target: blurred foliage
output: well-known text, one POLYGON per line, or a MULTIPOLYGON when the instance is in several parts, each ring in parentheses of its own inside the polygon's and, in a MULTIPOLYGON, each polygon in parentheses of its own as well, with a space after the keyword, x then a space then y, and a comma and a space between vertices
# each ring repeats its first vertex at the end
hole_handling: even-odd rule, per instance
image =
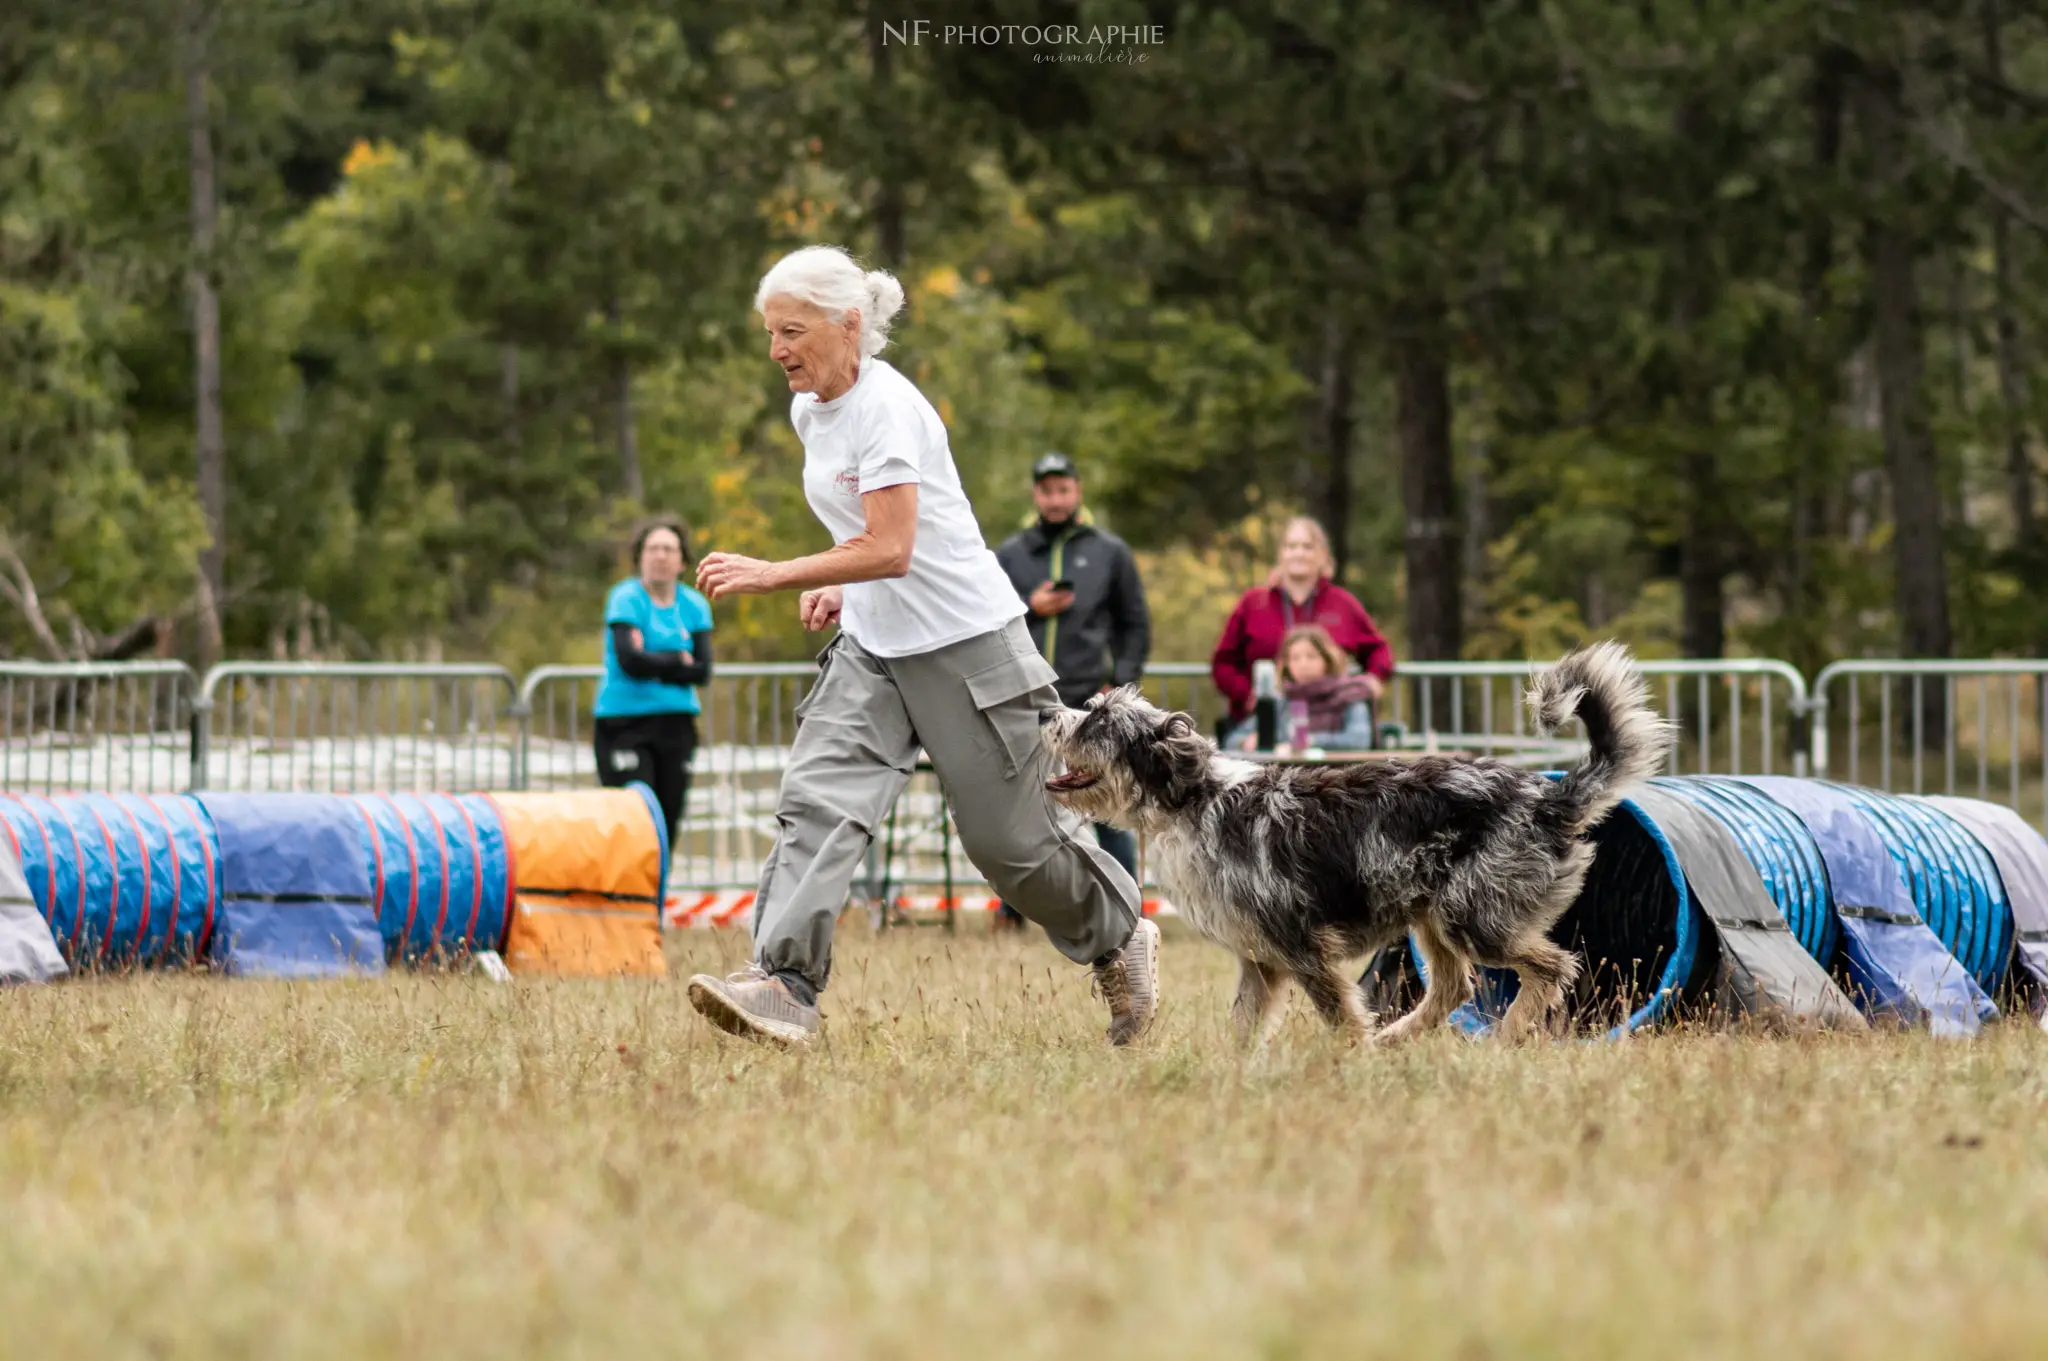
MULTIPOLYGON (((759 272, 794 244, 834 240, 900 272, 910 298, 891 357, 932 397, 992 543, 1028 512, 1028 462, 1054 446, 1081 461, 1091 503, 1138 550, 1157 617, 1156 658, 1202 660, 1235 596, 1261 580, 1285 513, 1329 513, 1334 457, 1350 481, 1345 578, 1402 644, 1411 564, 1402 483, 1415 469, 1398 376, 1419 345, 1440 350, 1448 391, 1466 655, 1541 656, 1600 633, 1674 656, 1700 599, 1721 616, 1729 650, 1815 660, 1900 647, 1892 469, 1880 413, 1900 389, 1876 353, 1869 223, 1904 224, 1919 301, 1912 338, 1942 494, 1940 547, 1958 651, 2034 652, 2044 641, 2039 433, 2048 414, 2048 20, 2018 5, 1706 0, 1203 3, 991 0, 989 22, 1160 25, 1142 63, 1051 64, 1023 45, 888 44, 868 3, 654 5, 627 0, 148 0, 128 6, 23 0, 0 27, 0 653, 99 655, 137 619, 163 619, 158 652, 190 652, 194 558, 205 537, 194 485, 189 120, 179 62, 182 25, 211 25, 206 122, 219 167, 223 406, 229 465, 226 636, 231 653, 493 658, 515 666, 595 658, 597 610, 637 514, 665 509, 696 526, 696 547, 791 557, 825 543, 802 500, 786 395, 749 307, 759 272), (1906 164, 1880 184, 1859 97, 1887 89, 1906 164), (1357 338, 1341 360, 1350 442, 1327 443, 1331 326, 1357 338), (35 586, 46 632, 20 601, 35 586)), ((809 656, 788 598, 721 606, 722 657, 809 656)))

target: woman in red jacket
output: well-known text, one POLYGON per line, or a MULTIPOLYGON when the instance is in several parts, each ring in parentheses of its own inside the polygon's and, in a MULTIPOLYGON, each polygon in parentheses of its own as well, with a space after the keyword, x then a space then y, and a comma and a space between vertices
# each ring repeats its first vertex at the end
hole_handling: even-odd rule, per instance
POLYGON ((1333 561, 1327 534, 1316 520, 1297 516, 1285 526, 1272 584, 1249 591, 1239 601, 1222 632, 1212 658, 1212 678, 1230 704, 1230 722, 1234 725, 1252 713, 1254 701, 1252 667, 1257 661, 1277 659, 1283 638, 1297 625, 1314 623, 1324 628, 1340 648, 1354 656, 1371 681, 1371 694, 1376 699, 1395 670, 1392 649, 1360 601, 1329 579, 1333 561))

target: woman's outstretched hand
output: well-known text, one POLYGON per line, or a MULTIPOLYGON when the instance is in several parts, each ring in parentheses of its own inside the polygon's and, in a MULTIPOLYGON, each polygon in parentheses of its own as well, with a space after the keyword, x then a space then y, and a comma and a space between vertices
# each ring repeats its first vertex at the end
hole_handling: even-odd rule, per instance
POLYGON ((800 618, 808 631, 821 631, 838 623, 843 603, 843 588, 838 585, 805 592, 800 596, 800 618))
POLYGON ((765 561, 734 554, 710 553, 701 561, 697 574, 697 588, 712 599, 717 600, 730 595, 767 593, 776 589, 770 578, 771 564, 765 561))

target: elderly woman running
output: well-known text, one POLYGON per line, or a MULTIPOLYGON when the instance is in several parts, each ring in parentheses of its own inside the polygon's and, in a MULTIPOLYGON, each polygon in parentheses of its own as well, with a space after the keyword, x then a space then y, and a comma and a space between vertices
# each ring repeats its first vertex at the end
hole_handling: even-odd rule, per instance
POLYGON ((698 587, 713 598, 796 589, 806 629, 841 628, 821 655, 822 674, 798 711, 798 728, 779 794, 777 842, 764 864, 754 911, 754 965, 723 980, 700 974, 689 983, 690 1001, 713 1023, 734 1034, 786 1044, 806 1043, 817 1033, 835 923, 868 843, 911 776, 921 746, 944 782, 963 847, 1001 898, 1041 925, 1060 952, 1091 967, 1111 1013, 1109 1042, 1124 1045, 1146 1030, 1156 1008, 1158 930, 1141 915, 1137 885, 1044 790, 1050 760, 1039 739, 1039 712, 1057 704, 1054 669, 1031 646, 1020 599, 982 537, 936 410, 911 381, 879 356, 905 295, 893 276, 863 270, 838 248, 810 247, 783 257, 761 280, 755 301, 793 397, 791 418, 805 451, 805 498, 836 544, 826 552, 778 563, 713 552, 699 565, 698 587))

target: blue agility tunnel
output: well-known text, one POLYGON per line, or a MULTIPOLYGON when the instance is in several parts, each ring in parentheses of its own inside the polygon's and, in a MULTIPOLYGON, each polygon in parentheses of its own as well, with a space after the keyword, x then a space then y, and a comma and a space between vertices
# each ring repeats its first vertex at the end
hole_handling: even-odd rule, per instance
MULTIPOLYGON (((1900 808, 1905 800, 1798 779, 1657 778, 1592 831, 1596 857, 1581 892, 1551 934, 1582 957, 1583 971, 1572 1000, 1577 1025, 1618 1035, 1708 1002, 1725 1011, 1768 1012, 1793 1023, 1862 1029, 1866 1014, 1948 1035, 1968 1035, 1997 1014, 1981 979, 1994 986, 2013 921, 1992 856, 1953 818, 1932 807, 1900 808)), ((1482 969, 1476 998, 1455 1019, 1466 1031, 1483 1032, 1497 1022, 1516 989, 1511 973, 1482 969)), ((2048 975, 2048 843, 2033 837, 2042 886, 2043 972, 2048 975)))
MULTIPOLYGON (((1707 923, 1699 959, 1718 956, 1716 994, 1739 1011, 1763 1006, 1794 1019, 1842 1026, 1850 1002, 1858 1012, 1951 1035, 1968 1035, 1998 1014, 1987 993, 1997 985, 2012 932, 2003 886, 1988 854, 1956 820, 1933 808, 1865 790, 1783 778, 1663 777, 1596 830, 1597 859, 1585 889, 1554 935, 1583 952, 1596 981, 1590 1000, 1600 1001, 1601 947, 1613 958, 1612 928, 1620 916, 1650 907, 1656 916, 1675 912, 1680 889, 1707 923), (1566 934, 1575 916, 1594 928, 1566 934)), ((1660 992, 1673 999, 1705 995, 1704 963, 1683 984, 1674 976, 1660 992)), ((1676 916, 1651 937, 1676 939, 1687 922, 1676 916)), ((1652 1008, 1630 1027, 1661 1014, 1652 1008)))
POLYGON ((1919 801, 1949 815, 1975 837, 1990 857, 2005 888, 2013 926, 2013 950, 2006 980, 2019 1001, 2037 1016, 2048 1010, 2048 841, 2016 812, 2005 806, 1972 799, 1931 796, 1919 801))
POLYGON ((1975 1034, 1982 1023, 1995 1019, 1998 1009, 1926 922, 1881 829, 1844 790, 1824 782, 1773 777, 1751 777, 1742 781, 1798 819, 1819 851, 1826 873, 1833 914, 1839 924, 1839 952, 1834 965, 1860 1007, 1873 1017, 1889 1017, 1904 1025, 1926 1025, 1934 1034, 1955 1037, 1975 1034))
MULTIPOLYGON (((1790 1020, 1856 1028, 1861 1014, 1950 1036, 1968 1036, 1999 1014, 1992 1000, 2015 958, 2037 1008, 2048 1001, 2048 843, 2009 810, 1979 801, 1911 799, 1807 779, 1705 777, 1658 777, 1593 830, 1596 858, 1580 894, 1551 934, 1585 961, 1572 1003, 1578 1026, 1618 1035, 1707 1001, 1734 1011, 1769 1010, 1790 1020), (2025 901, 2015 904, 2007 882, 2026 885, 2025 901)), ((1469 1032, 1490 1030, 1516 991, 1512 974, 1482 969, 1476 999, 1455 1018, 1469 1032)))
POLYGON ((2012 946, 2012 916, 2001 877, 1979 841, 1961 824, 1927 802, 1845 785, 1832 785, 1872 824, 1904 879, 1920 916, 1985 993, 1995 997, 2003 982, 2012 946))
POLYGON ((359 821, 360 837, 372 884, 372 905, 390 961, 413 962, 501 948, 509 921, 514 884, 505 832, 496 804, 483 795, 402 794, 345 796, 359 821))
POLYGON ((1657 778, 1655 787, 1685 800, 1709 814, 1728 831, 1757 872, 1778 911, 1805 951, 1824 968, 1833 966, 1840 934, 1830 898, 1828 877, 1818 845, 1804 826, 1786 809, 1739 782, 1708 777, 1657 778))
MULTIPOLYGON (((1553 939, 1582 956, 1582 970, 1569 1003, 1578 1028, 1604 1030, 1610 1039, 1661 1022, 1708 1000, 1719 966, 1718 941, 1681 867, 1675 845, 1656 819, 1636 800, 1625 800, 1589 835, 1597 853, 1580 894, 1550 933, 1553 939)), ((1471 1034, 1485 1034, 1500 1020, 1519 988, 1511 970, 1479 969, 1475 1000, 1455 1012, 1452 1023, 1471 1034)), ((1417 952, 1416 971, 1426 977, 1417 952)))
MULTIPOLYGON (((1611 1038, 1709 1005, 1724 1011, 1767 1013, 1800 1023, 1861 1029, 1864 1021, 1814 956, 1834 948, 1825 879, 1810 840, 1789 839, 1781 811, 1752 804, 1746 792, 1710 788, 1686 779, 1658 779, 1619 806, 1590 833, 1596 856, 1578 896, 1552 929, 1552 938, 1581 956, 1582 968, 1569 1003, 1577 1029, 1604 1030, 1611 1038)), ((1455 1021, 1470 1033, 1495 1025, 1517 989, 1510 973, 1483 969, 1475 1001, 1459 1011, 1455 1021)))
MULTIPOLYGON (((1613 1037, 1666 1020, 1706 1000, 1718 967, 1718 949, 1712 928, 1680 864, 1676 845, 1646 806, 1632 799, 1623 801, 1591 834, 1596 856, 1579 895, 1552 931, 1553 938, 1581 955, 1584 965, 1571 1002, 1579 1018, 1613 1037)), ((1495 979, 1497 994, 1511 997, 1513 982, 1495 979)))
MULTIPOLYGON (((1857 798, 1820 782, 1775 778, 1692 777, 1658 780, 1657 785, 1711 811, 1741 846, 1791 930, 1814 960, 1843 982, 1864 1014, 1910 1025, 1925 1024, 1941 1035, 1968 1035, 1997 1010, 1940 937, 1926 925, 1887 848, 1899 844, 1890 828, 1912 813, 1888 797, 1856 790, 1857 798)), ((1939 878, 1964 900, 1973 892, 1988 904, 2003 897, 1980 847, 1929 823, 1927 813, 1913 819, 1929 837, 1939 837, 1939 863, 1947 867, 1939 878)))
MULTIPOLYGON (((23 899, 70 968, 147 966, 204 960, 231 973, 305 976, 383 968, 386 962, 438 962, 505 945, 517 889, 514 859, 501 808, 489 795, 266 793, 184 795, 0 795, 0 857, 21 879, 23 899)), ((11 903, 12 919, 29 920, 20 903, 11 903)))
POLYGON ((356 810, 336 795, 263 793, 259 794, 206 794, 198 796, 218 832, 220 908, 209 955, 217 966, 234 975, 304 977, 384 970, 385 945, 374 909, 373 887, 356 810))
POLYGON ((120 966, 191 962, 203 955, 216 911, 218 843, 210 820, 196 800, 186 796, 91 795, 7 796, 0 804, 8 845, 56 943, 74 965, 120 966))
POLYGON ((73 802, 89 818, 106 851, 114 889, 107 927, 100 940, 101 958, 119 964, 152 964, 193 961, 200 953, 211 925, 215 893, 213 870, 218 844, 209 818, 191 799, 178 795, 158 799, 127 795, 79 795, 73 802))
POLYGON ((56 801, 36 795, 0 794, 0 816, 24 879, 57 944, 68 960, 76 957, 82 945, 85 919, 92 911, 80 871, 84 853, 81 837, 56 801))

